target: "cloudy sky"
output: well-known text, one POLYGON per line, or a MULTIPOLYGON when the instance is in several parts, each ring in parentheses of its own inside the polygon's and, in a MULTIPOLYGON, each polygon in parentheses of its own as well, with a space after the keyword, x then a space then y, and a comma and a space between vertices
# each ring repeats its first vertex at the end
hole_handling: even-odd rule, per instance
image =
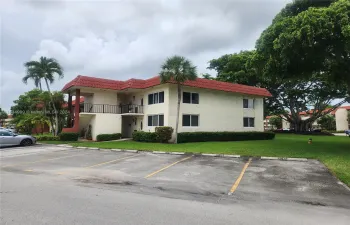
POLYGON ((290 0, 51 0, 0 0, 0 89, 0 106, 8 111, 12 103, 19 95, 33 88, 34 84, 30 82, 25 86, 21 80, 24 75, 23 63, 30 60, 35 60, 42 56, 54 57, 61 63, 65 70, 64 79, 55 81, 53 89, 60 90, 66 82, 70 81, 79 74, 113 79, 146 78, 156 75, 159 70, 161 64, 166 57, 176 54, 182 55, 192 60, 197 67, 200 73, 208 72, 215 76, 215 71, 207 71, 208 61, 221 55, 247 49, 252 49, 262 30, 268 26, 273 18, 290 0))

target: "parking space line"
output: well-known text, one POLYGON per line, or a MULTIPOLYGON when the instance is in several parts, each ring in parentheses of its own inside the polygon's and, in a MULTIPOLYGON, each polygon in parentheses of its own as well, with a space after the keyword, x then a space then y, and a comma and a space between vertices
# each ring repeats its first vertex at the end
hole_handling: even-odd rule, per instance
POLYGON ((125 157, 109 161, 100 163, 98 164, 93 165, 85 167, 83 168, 92 168, 100 166, 111 163, 120 161, 126 159, 132 158, 138 156, 139 156, 139 154, 135 154, 135 155, 125 157))
POLYGON ((52 158, 40 160, 35 161, 31 162, 25 162, 16 164, 1 166, 1 168, 11 167, 16 166, 29 164, 33 164, 41 162, 50 161, 61 159, 73 157, 82 155, 86 155, 87 153, 83 154, 78 154, 65 156, 52 158))
MULTIPOLYGON (((92 166, 82 167, 83 168, 93 168, 104 165, 115 162, 122 161, 122 160, 132 158, 140 155, 141 154, 137 154, 135 155, 124 157, 117 159, 105 162, 103 162, 98 164, 90 165, 92 166)), ((66 170, 61 172, 55 173, 58 175, 64 175, 68 173, 70 171, 66 170)))
POLYGON ((153 176, 158 173, 167 169, 179 163, 189 159, 193 157, 193 155, 188 157, 187 157, 173 163, 158 170, 152 173, 147 175, 147 176, 144 177, 147 178, 148 178, 153 176))
POLYGON ((235 191, 239 185, 243 177, 245 172, 252 160, 252 158, 249 158, 248 162, 246 162, 239 176, 235 182, 230 190, 230 193, 229 191, 228 195, 232 195, 235 191))

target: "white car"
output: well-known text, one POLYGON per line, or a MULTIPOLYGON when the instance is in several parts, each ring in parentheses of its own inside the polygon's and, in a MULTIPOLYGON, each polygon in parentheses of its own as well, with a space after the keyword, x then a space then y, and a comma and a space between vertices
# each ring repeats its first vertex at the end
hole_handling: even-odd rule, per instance
POLYGON ((0 129, 0 147, 13 146, 19 145, 26 146, 31 145, 36 143, 36 138, 32 136, 28 135, 19 135, 11 132, 5 129, 0 129))

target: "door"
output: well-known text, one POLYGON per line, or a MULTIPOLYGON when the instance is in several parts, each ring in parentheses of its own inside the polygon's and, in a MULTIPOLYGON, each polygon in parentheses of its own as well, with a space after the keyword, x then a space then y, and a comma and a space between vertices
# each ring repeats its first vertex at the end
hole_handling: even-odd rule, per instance
POLYGON ((18 142, 18 138, 15 137, 17 136, 13 136, 13 134, 7 131, 0 131, 0 145, 3 146, 7 146, 16 145, 20 144, 16 142, 18 142))

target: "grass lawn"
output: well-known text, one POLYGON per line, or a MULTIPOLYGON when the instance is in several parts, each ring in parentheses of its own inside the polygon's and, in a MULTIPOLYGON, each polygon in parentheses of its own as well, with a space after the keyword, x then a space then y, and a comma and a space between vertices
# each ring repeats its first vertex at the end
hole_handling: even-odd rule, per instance
POLYGON ((227 142, 206 142, 194 143, 172 144, 148 143, 144 143, 131 141, 111 142, 86 142, 72 143, 73 146, 77 146, 94 147, 110 149, 112 148, 121 149, 152 150, 164 151, 204 153, 229 154, 236 154, 246 156, 265 156, 288 157, 301 157, 317 159, 321 161, 341 180, 349 186, 350 186, 350 138, 341 136, 312 136, 313 142, 312 144, 308 144, 309 135, 277 134, 275 140, 253 141, 227 142))

